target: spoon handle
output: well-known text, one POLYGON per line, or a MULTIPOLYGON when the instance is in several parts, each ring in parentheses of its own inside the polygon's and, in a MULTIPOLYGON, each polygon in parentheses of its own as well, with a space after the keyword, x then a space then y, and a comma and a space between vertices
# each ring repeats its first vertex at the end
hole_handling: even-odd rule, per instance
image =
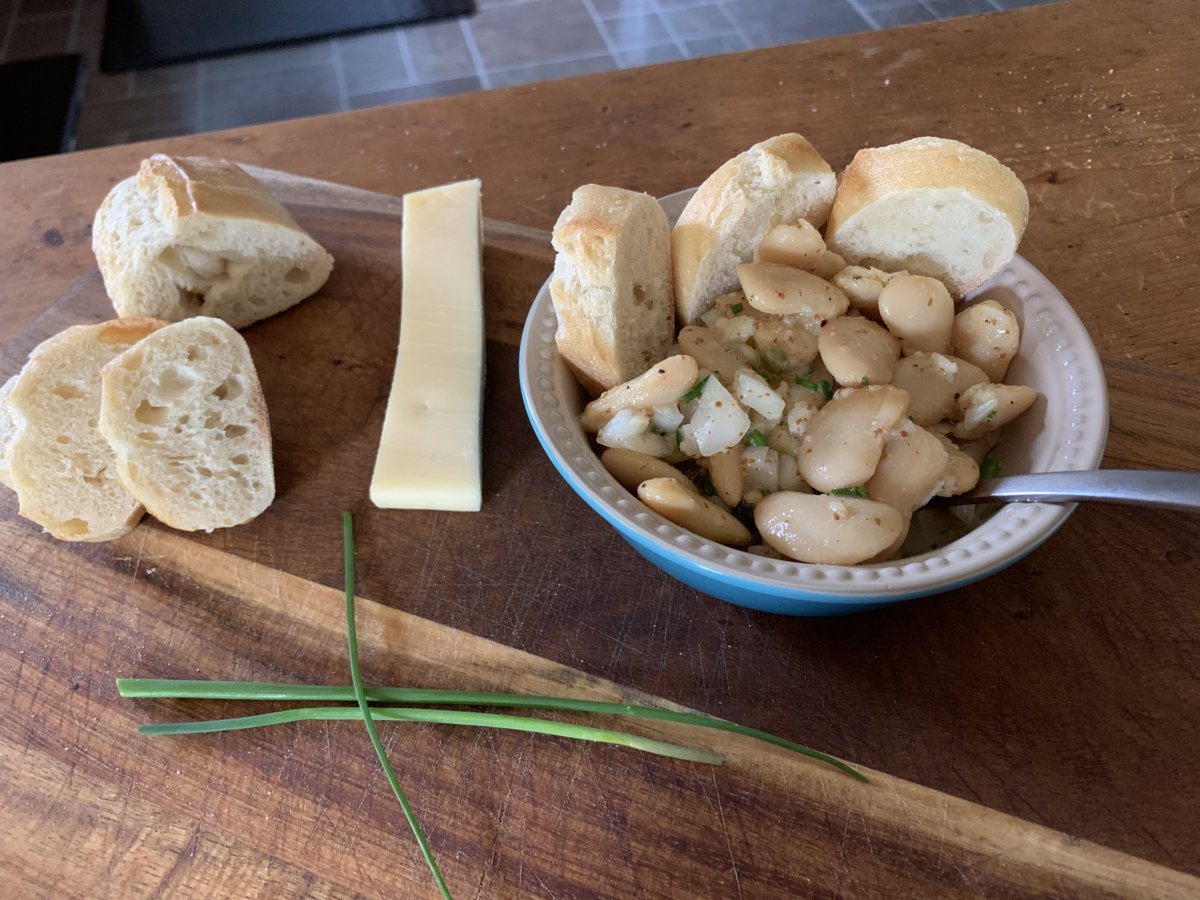
POLYGON ((947 498, 948 503, 955 504, 1000 500, 1008 502, 1041 502, 1060 503, 1080 501, 1094 501, 1155 507, 1194 512, 1200 511, 1200 473, 1185 472, 1110 469, 1090 471, 1069 471, 1010 476, 984 480, 973 490, 957 497, 947 498))

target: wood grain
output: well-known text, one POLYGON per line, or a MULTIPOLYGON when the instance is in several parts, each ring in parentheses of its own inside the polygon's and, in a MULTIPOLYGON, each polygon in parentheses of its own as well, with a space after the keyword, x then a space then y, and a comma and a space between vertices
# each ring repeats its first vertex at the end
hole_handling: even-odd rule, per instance
MULTIPOLYGON (((353 311, 392 295, 399 281, 395 219, 319 206, 297 212, 334 250, 339 268, 325 294, 246 333, 268 387, 280 467, 281 502, 253 528, 184 539, 148 523, 137 534, 180 541, 180 553, 217 553, 330 589, 339 584, 338 511, 357 512, 363 593, 381 604, 588 674, 794 738, 899 778, 1192 875, 1200 874, 1194 758, 1200 747, 1200 566, 1194 518, 1129 509, 1081 508, 1052 540, 1017 567, 952 594, 850 619, 785 620, 727 605, 680 586, 643 562, 560 482, 526 425, 514 375, 518 328, 547 262, 526 263, 524 238, 489 249, 486 501, 482 515, 381 513, 366 505, 366 480, 396 339, 394 305, 366 321, 353 311)), ((1139 6, 1091 0, 410 105, 0 166, 1 338, 12 338, 50 309, 2 359, 7 366, 66 315, 106 315, 88 247, 90 217, 106 191, 152 149, 216 154, 393 195, 459 177, 482 176, 488 216, 546 230, 577 184, 593 180, 665 194, 697 183, 729 155, 774 132, 801 130, 840 168, 859 147, 929 132, 964 139, 1012 164, 1030 191, 1033 217, 1021 251, 1071 299, 1102 354, 1113 404, 1106 464, 1195 469, 1200 458, 1200 321, 1195 314, 1194 220, 1200 201, 1200 72, 1192 61, 1193 4, 1160 0, 1139 6)), ((144 716, 89 700, 72 673, 179 675, 339 678, 330 638, 236 618, 186 572, 110 559, 111 549, 55 546, 19 520, 10 496, 1 497, 0 698, 12 712, 0 722, 5 773, 27 758, 41 768, 31 782, 8 781, 2 805, 15 834, 39 833, 44 847, 10 843, 1 873, 16 871, 35 897, 62 866, 132 878, 143 846, 146 872, 176 871, 162 892, 221 895, 235 883, 252 893, 277 875, 282 894, 384 893, 373 868, 354 864, 359 846, 388 846, 402 827, 369 764, 330 755, 358 733, 340 725, 267 740, 153 749, 129 733, 144 716), (327 879, 274 848, 301 819, 315 836, 303 849, 340 874, 327 879), (169 776, 186 756, 200 781, 173 799, 169 776), (346 799, 369 811, 363 825, 337 811, 346 799), (289 814, 279 796, 295 792, 308 804, 289 814), (136 780, 147 765, 156 773, 150 790, 136 780), (113 803, 134 809, 125 829, 113 803)), ((411 765, 416 787, 440 784, 457 753, 481 768, 456 769, 460 804, 431 789, 419 805, 445 817, 436 834, 445 855, 499 870, 524 893, 571 893, 565 882, 520 880, 556 859, 594 873, 648 871, 647 894, 821 893, 904 894, 891 863, 917 851, 875 842, 871 827, 840 844, 833 837, 849 817, 820 832, 795 796, 737 785, 728 796, 672 769, 496 738, 441 752, 427 735, 411 765), (656 833, 699 794, 755 837, 728 844, 721 829, 656 833), (618 803, 602 793, 634 769, 656 780, 648 816, 632 793, 618 803), (672 861, 656 864, 638 837, 646 827, 672 861), (608 834, 589 850, 593 822, 608 834)), ((952 865, 920 874, 929 893, 1019 895, 1021 890, 952 865)), ((1155 869, 1149 895, 1168 894, 1182 884, 1155 869)), ((373 678, 398 680, 390 657, 372 659, 373 678)))

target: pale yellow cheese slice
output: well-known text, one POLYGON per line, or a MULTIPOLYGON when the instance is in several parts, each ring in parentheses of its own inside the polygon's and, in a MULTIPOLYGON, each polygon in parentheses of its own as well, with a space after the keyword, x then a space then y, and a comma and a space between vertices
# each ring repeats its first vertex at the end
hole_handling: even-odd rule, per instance
POLYGON ((370 490, 370 498, 377 507, 442 510, 477 511, 481 506, 481 428, 484 342, 480 181, 469 180, 404 195, 402 240, 402 306, 397 360, 370 490))

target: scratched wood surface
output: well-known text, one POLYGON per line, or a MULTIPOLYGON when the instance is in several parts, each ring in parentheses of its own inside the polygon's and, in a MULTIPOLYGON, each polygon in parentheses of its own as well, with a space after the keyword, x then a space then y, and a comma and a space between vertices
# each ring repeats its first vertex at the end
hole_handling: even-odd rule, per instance
MULTIPOLYGON (((1097 508, 1080 510, 1054 539, 1018 567, 968 589, 866 616, 826 621, 787 620, 741 610, 678 586, 642 562, 559 483, 525 424, 512 372, 520 318, 545 267, 501 247, 490 252, 488 433, 497 449, 487 457, 486 541, 449 515, 402 521, 366 508, 363 476, 389 363, 372 356, 395 345, 320 297, 296 310, 356 334, 339 358, 327 344, 284 339, 284 317, 247 334, 291 360, 259 359, 266 379, 297 372, 314 400, 325 390, 346 402, 335 423, 312 420, 302 405, 274 413, 284 495, 258 528, 183 541, 329 587, 338 583, 340 563, 329 520, 345 502, 361 512, 363 592, 379 602, 624 685, 792 737, 897 776, 1184 872, 1200 875, 1200 847, 1193 837, 1200 787, 1192 762, 1200 745, 1196 521, 1180 515, 1097 508)), ((1199 74, 1189 49, 1194 4, 1155 1, 1132 21, 1124 4, 1094 0, 405 106, 0 166, 1 336, 13 337, 67 294, 80 310, 97 301, 87 245, 90 216, 106 191, 152 149, 211 153, 394 194, 471 174, 483 177, 487 215, 547 229, 576 184, 590 179, 664 194, 697 183, 716 165, 754 140, 785 130, 802 130, 838 168, 861 146, 926 133, 960 137, 1012 164, 1029 189, 1034 213, 1022 250, 1072 301, 1100 348, 1113 398, 1107 464, 1196 469, 1200 453, 1200 319, 1195 312, 1194 220, 1200 200, 1199 74)), ((97 581, 77 560, 103 550, 48 548, 5 501, 4 564, 24 576, 6 575, 6 669, 0 685, 26 713, 6 722, 10 752, 41 740, 27 692, 22 655, 39 648, 38 665, 70 667, 80 648, 31 623, 60 622, 71 615, 72 573, 97 581)), ((396 284, 376 263, 394 257, 384 234, 325 216, 326 239, 355 238, 338 254, 340 272, 366 294, 396 284)), ((224 831, 204 845, 228 867, 260 865, 224 831)), ((45 798, 68 795, 83 743, 44 779, 45 798)), ((206 673, 212 659, 165 657, 139 674, 206 673)), ((243 645, 234 669, 270 672, 263 647, 243 645)), ((80 629, 106 641, 102 612, 129 599, 94 604, 80 629)), ((162 832, 190 853, 186 816, 162 832)), ((82 727, 79 716, 64 709, 44 717, 82 727)), ((627 828, 621 846, 637 846, 637 830, 627 828)), ((170 583, 190 597, 187 576, 170 583)), ((297 677, 320 677, 291 662, 297 677)))

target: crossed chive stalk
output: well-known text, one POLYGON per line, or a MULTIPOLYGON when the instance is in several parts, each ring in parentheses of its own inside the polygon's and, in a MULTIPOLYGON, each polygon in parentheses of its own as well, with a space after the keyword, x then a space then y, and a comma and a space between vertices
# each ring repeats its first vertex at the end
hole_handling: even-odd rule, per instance
POLYGON ((493 692, 365 686, 361 674, 355 622, 354 534, 350 513, 343 512, 343 538, 347 638, 351 685, 309 685, 265 682, 153 679, 117 679, 118 693, 125 698, 210 699, 357 704, 353 706, 312 706, 233 718, 141 725, 138 732, 150 735, 196 734, 240 730, 312 720, 362 720, 384 773, 400 805, 438 889, 446 900, 452 897, 426 838, 392 767, 375 725, 377 721, 402 721, 506 729, 622 746, 653 754, 704 764, 720 765, 725 757, 711 750, 652 739, 622 731, 518 715, 420 706, 391 706, 370 704, 437 704, 441 706, 509 708, 579 712, 657 720, 739 734, 783 748, 831 766, 857 780, 867 782, 866 777, 837 758, 775 735, 714 717, 647 706, 563 697, 493 692))

